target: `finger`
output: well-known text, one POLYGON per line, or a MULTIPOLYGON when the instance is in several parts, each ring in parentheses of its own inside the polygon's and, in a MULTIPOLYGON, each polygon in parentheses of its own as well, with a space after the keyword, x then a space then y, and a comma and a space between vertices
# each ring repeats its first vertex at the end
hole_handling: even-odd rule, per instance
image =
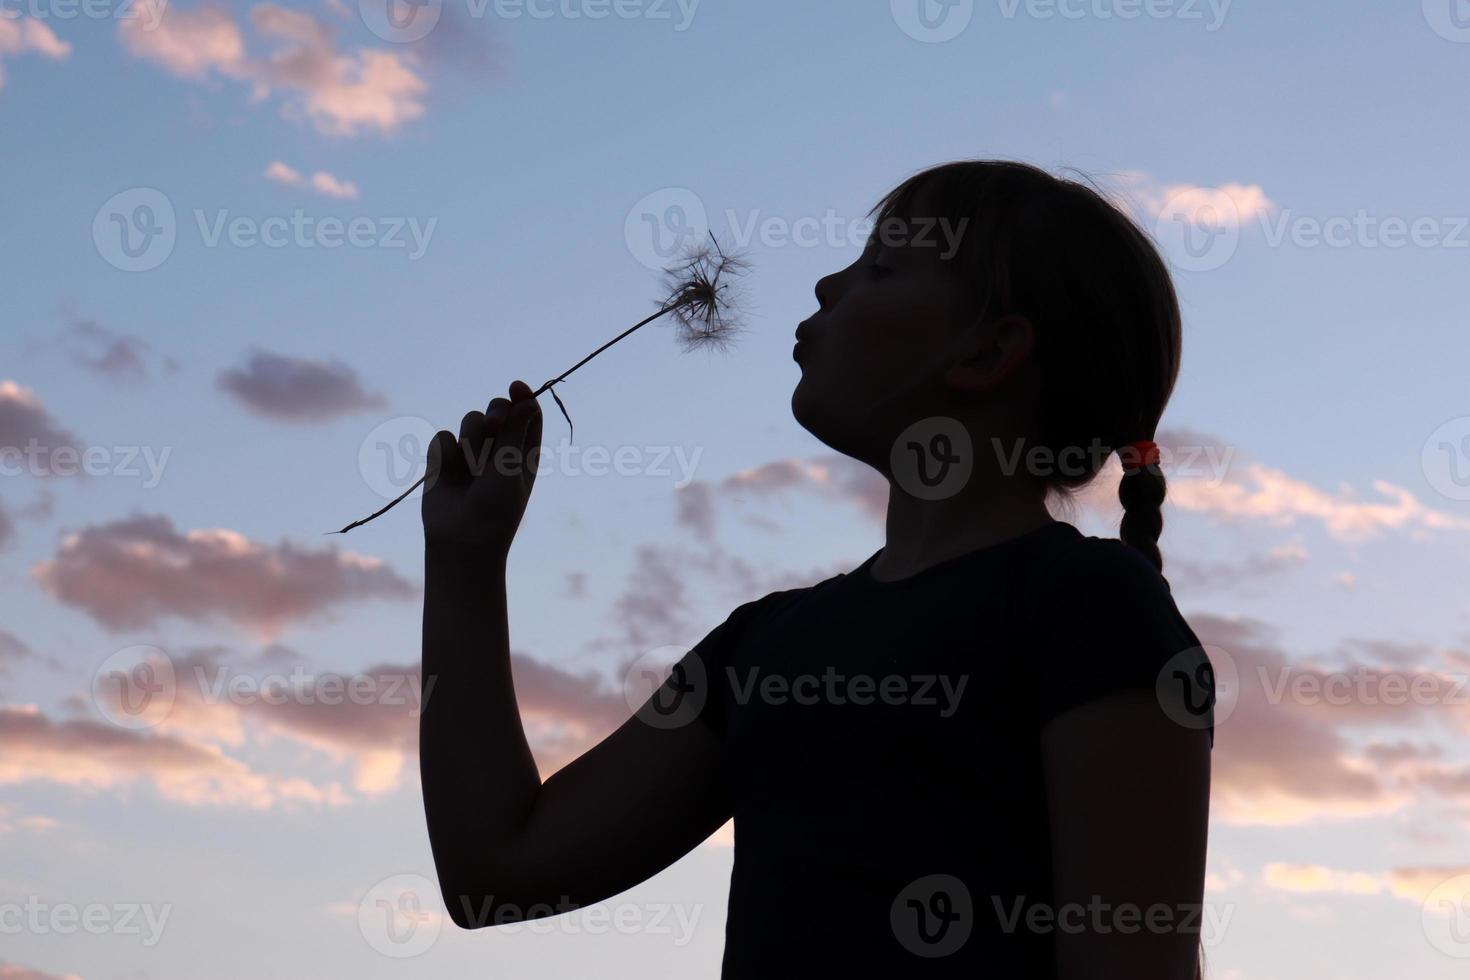
POLYGON ((429 445, 425 478, 425 492, 432 490, 441 480, 451 484, 463 482, 466 476, 463 466, 463 458, 458 450, 459 442, 453 434, 446 430, 441 430, 435 434, 429 445))
POLYGON ((461 453, 466 463, 466 472, 477 475, 483 471, 483 459, 487 440, 491 431, 486 415, 477 411, 470 411, 464 416, 460 425, 458 442, 461 453))
POLYGON ((507 418, 501 426, 497 438, 498 444, 517 447, 524 460, 535 446, 539 446, 541 417, 540 405, 531 394, 528 386, 519 381, 512 384, 511 391, 513 399, 507 418))
POLYGON ((503 422, 511 406, 511 402, 503 397, 495 397, 488 403, 485 414, 490 425, 491 434, 495 433, 503 422))

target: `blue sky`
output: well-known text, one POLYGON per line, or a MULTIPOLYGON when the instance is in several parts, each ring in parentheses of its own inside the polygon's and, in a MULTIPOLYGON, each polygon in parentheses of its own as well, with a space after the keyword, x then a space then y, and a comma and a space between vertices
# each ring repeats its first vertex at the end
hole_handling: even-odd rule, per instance
MULTIPOLYGON (((636 474, 544 473, 512 556, 512 645, 563 678, 546 691, 543 769, 604 733, 617 704, 621 667, 650 647, 693 643, 738 603, 786 582, 852 567, 883 544, 871 485, 790 419, 791 331, 813 310, 812 284, 860 251, 846 241, 783 242, 781 230, 831 216, 846 233, 902 177, 945 159, 996 156, 1088 172, 1119 195, 1166 245, 1186 314, 1184 369, 1164 423, 1172 442, 1227 451, 1228 467, 1178 479, 1163 544, 1174 593, 1199 634, 1251 670, 1373 671, 1454 679, 1470 668, 1465 582, 1470 415, 1463 375, 1470 244, 1465 90, 1470 42, 1450 0, 1379 5, 1003 0, 930 7, 931 23, 968 26, 942 42, 912 37, 913 3, 625 3, 629 15, 589 19, 590 0, 524 7, 445 0, 424 40, 401 44, 369 30, 372 13, 339 4, 131 7, 0 0, 0 267, 3 271, 0 444, 20 446, 30 434, 105 451, 102 476, 4 474, 0 499, 0 696, 11 741, 0 749, 0 902, 169 904, 161 940, 25 929, 6 939, 3 961, 52 975, 156 977, 495 970, 519 977, 590 968, 616 977, 659 965, 698 976, 718 963, 730 848, 715 841, 611 905, 703 910, 687 945, 653 929, 604 936, 442 935, 418 957, 381 956, 356 918, 376 882, 431 871, 409 749, 338 717, 316 729, 213 703, 140 732, 116 729, 88 695, 99 664, 137 643, 241 673, 362 671, 417 661, 421 537, 412 503, 341 539, 320 534, 385 503, 370 446, 450 426, 519 377, 537 385, 651 309, 658 292, 644 219, 672 236, 670 205, 696 203, 717 235, 752 227, 749 331, 729 354, 682 354, 658 325, 617 346, 560 387, 577 426, 575 447, 634 450, 636 474), (374 247, 209 242, 212 226, 285 227, 357 218, 374 247), (127 271, 115 230, 162 197, 175 243, 150 269, 127 271), (242 560, 243 596, 165 588, 169 560, 206 579, 205 555, 242 560), (1234 244, 1199 261, 1167 248, 1177 219, 1234 244), (100 568, 114 553, 156 562, 117 600, 100 568), (153 738, 202 754, 169 784, 153 738), (127 452, 168 454, 158 480, 124 473, 127 452), (331 567, 328 584, 297 589, 308 569, 310 555, 331 567), (586 674, 604 681, 603 698, 567 695, 586 674), (302 378, 324 378, 336 401, 306 398, 302 378), (636 596, 661 589, 659 616, 634 613, 636 596), (657 455, 694 460, 689 487, 657 455), (693 499, 710 505, 713 524, 689 517, 693 499), (1395 222, 1418 233, 1395 246, 1395 222)), ((1255 980, 1300 976, 1456 975, 1467 952, 1421 922, 1432 885, 1465 874, 1464 707, 1446 696, 1398 713, 1365 705, 1247 705, 1217 739, 1210 898, 1235 916, 1209 957, 1216 976, 1255 980)), ((1115 534, 1105 486, 1077 520, 1091 533, 1115 534)), ((566 426, 548 411, 546 445, 564 445, 566 426)))

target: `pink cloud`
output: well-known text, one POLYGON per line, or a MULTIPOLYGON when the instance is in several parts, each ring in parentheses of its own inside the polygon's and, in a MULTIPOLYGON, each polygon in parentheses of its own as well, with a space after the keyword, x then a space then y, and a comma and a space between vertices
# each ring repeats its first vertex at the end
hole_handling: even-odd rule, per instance
POLYGON ((123 789, 141 781, 150 783, 164 799, 190 806, 236 806, 259 810, 286 803, 339 804, 346 801, 338 786, 319 787, 304 779, 283 779, 259 773, 213 747, 187 742, 170 736, 144 734, 85 719, 55 721, 32 706, 0 706, 0 785, 42 781, 64 785, 88 792, 123 789))
POLYGON ((1222 227, 1240 227, 1249 221, 1267 215, 1277 207, 1260 185, 1228 182, 1213 187, 1186 182, 1164 183, 1146 173, 1134 171, 1114 175, 1108 194, 1115 203, 1141 220, 1154 220, 1166 213, 1188 215, 1192 221, 1222 227))
MULTIPOLYGON (((63 60, 72 52, 72 46, 58 38, 45 22, 25 15, 12 16, 8 13, 0 17, 0 56, 18 55, 33 52, 55 61, 63 60)), ((0 90, 5 86, 4 62, 0 60, 0 90)))
MULTIPOLYGON (((386 663, 348 674, 309 669, 306 664, 273 658, 269 666, 231 664, 217 651, 198 651, 171 659, 172 700, 150 729, 151 733, 222 754, 227 749, 235 753, 283 739, 321 754, 335 763, 353 766, 352 789, 367 797, 395 791, 416 764, 419 715, 434 697, 435 681, 422 682, 418 663, 386 663)), ((577 675, 518 652, 511 657, 519 707, 530 745, 544 776, 561 767, 611 733, 633 713, 620 691, 593 673, 577 675)), ((110 717, 119 713, 121 690, 102 685, 100 706, 110 717)))
POLYGON ((329 197, 341 199, 354 199, 358 197, 359 191, 355 183, 337 177, 329 172, 317 171, 307 178, 290 166, 280 161, 272 161, 263 173, 266 179, 292 187, 307 187, 329 197))
POLYGON ((250 73, 244 37, 229 10, 223 7, 208 5, 195 10, 179 9, 170 6, 151 27, 138 20, 124 20, 119 23, 119 35, 125 48, 134 56, 153 61, 177 76, 203 80, 213 71, 230 78, 245 79, 250 73))
POLYGON ((76 974, 59 975, 31 969, 16 964, 0 962, 0 980, 81 980, 80 976, 76 974))
POLYGON ((283 541, 277 546, 262 545, 228 529, 177 530, 166 515, 137 515, 67 534, 55 558, 36 564, 31 574, 54 598, 87 614, 106 627, 120 629, 146 627, 168 616, 195 621, 225 620, 264 636, 275 636, 287 623, 319 617, 341 603, 370 598, 409 599, 418 589, 379 560, 328 546, 312 550, 283 541))
POLYGON ((248 85, 256 102, 283 93, 283 115, 309 120, 318 130, 332 135, 353 136, 367 130, 389 135, 423 114, 428 84, 409 63, 407 54, 362 47, 348 54, 338 50, 331 28, 307 13, 264 2, 250 10, 250 25, 270 50, 263 57, 250 56, 244 33, 227 9, 210 6, 191 11, 169 8, 150 30, 137 21, 123 21, 119 28, 122 44, 134 56, 151 61, 180 78, 203 80, 213 74, 248 85))

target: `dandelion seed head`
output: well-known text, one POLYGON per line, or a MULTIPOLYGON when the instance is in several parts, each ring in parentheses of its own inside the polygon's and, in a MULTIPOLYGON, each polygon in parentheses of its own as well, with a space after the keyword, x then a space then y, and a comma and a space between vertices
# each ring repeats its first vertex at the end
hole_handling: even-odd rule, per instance
POLYGON ((738 279, 749 270, 749 263, 741 256, 725 252, 711 233, 710 243, 693 246, 664 271, 665 298, 660 307, 668 310, 678 326, 678 338, 685 351, 708 346, 724 351, 743 329, 739 308, 738 279))

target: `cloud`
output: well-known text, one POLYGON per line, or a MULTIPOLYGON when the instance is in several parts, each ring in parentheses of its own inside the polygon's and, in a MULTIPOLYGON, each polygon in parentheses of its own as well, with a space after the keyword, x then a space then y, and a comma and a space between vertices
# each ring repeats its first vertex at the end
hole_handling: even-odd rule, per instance
POLYGON ((230 394, 256 415, 273 420, 304 424, 326 422, 340 416, 383 407, 387 403, 382 396, 363 389, 354 370, 339 359, 323 362, 289 357, 262 350, 253 350, 243 366, 223 370, 217 377, 217 387, 230 394))
POLYGON ((1377 893, 1383 889, 1383 881, 1376 876, 1361 872, 1348 872, 1311 864, 1271 863, 1263 869, 1263 882, 1270 888, 1297 893, 1339 893, 1363 895, 1377 893))
POLYGON ((346 799, 335 783, 321 788, 304 779, 271 777, 257 772, 213 747, 191 743, 170 736, 145 734, 85 719, 53 720, 33 706, 0 706, 0 785, 42 781, 69 786, 87 792, 125 788, 146 781, 165 799, 190 806, 236 806, 259 810, 291 803, 342 804, 346 799))
POLYGON ((1211 805, 1218 818, 1229 824, 1281 826, 1382 816, 1439 796, 1470 805, 1470 767, 1440 764, 1441 748, 1429 742, 1362 740, 1391 727, 1416 733, 1448 729, 1459 739, 1470 727, 1463 673, 1439 671, 1432 662, 1453 663, 1454 652, 1423 649, 1414 657, 1397 642, 1350 641, 1314 658, 1286 655, 1263 623, 1245 618, 1191 612, 1185 616, 1215 662, 1217 679, 1234 692, 1224 703, 1234 707, 1217 721, 1211 805), (1377 661, 1362 658, 1382 653, 1377 661))
POLYGON ((1406 867, 1392 868, 1385 874, 1336 869, 1321 865, 1278 862, 1266 865, 1263 871, 1263 882, 1268 888, 1297 894, 1386 895, 1422 906, 1437 887, 1455 878, 1470 875, 1470 866, 1461 865, 1406 867))
POLYGON ((1230 521, 1253 520, 1276 526, 1289 526, 1301 519, 1318 520, 1335 539, 1352 542, 1378 536, 1389 531, 1470 530, 1470 520, 1427 507, 1410 491, 1378 479, 1370 484, 1381 500, 1363 500, 1353 488, 1345 484, 1335 492, 1325 491, 1276 469, 1252 462, 1231 471, 1222 483, 1196 477, 1169 481, 1168 498, 1173 506, 1230 521))
MULTIPOLYGON (((127 382, 142 382, 149 378, 148 361, 152 347, 142 338, 112 330, 91 319, 72 319, 62 332, 59 342, 74 363, 85 370, 112 381, 127 382)), ((177 370, 177 364, 170 358, 163 358, 162 363, 167 371, 177 370)))
POLYGON ((250 8, 250 26, 270 51, 259 57, 250 56, 244 33, 229 10, 211 5, 191 11, 169 7, 151 30, 136 21, 123 21, 118 30, 124 47, 134 56, 151 61, 180 78, 201 81, 215 75, 248 85, 254 102, 281 92, 283 116, 310 121, 322 133, 351 137, 367 130, 387 136, 423 114, 428 85, 402 53, 362 47, 348 54, 338 50, 332 28, 305 12, 263 2, 250 8))
MULTIPOLYGON (((1365 500, 1348 484, 1329 492, 1279 470, 1251 460, 1219 437, 1182 428, 1161 430, 1156 439, 1161 448, 1168 485, 1167 505, 1229 522, 1252 521, 1275 527, 1291 526, 1303 520, 1319 521, 1332 537, 1349 543, 1391 532, 1470 531, 1470 520, 1425 506, 1412 492, 1378 479, 1370 484, 1381 500, 1365 500)), ((713 534, 717 497, 734 501, 798 492, 853 506, 874 521, 883 521, 889 488, 883 477, 867 465, 838 454, 778 460, 739 472, 713 484, 695 481, 679 491, 678 523, 704 538, 713 534)), ((1095 480, 1075 496, 1078 504, 1102 518, 1116 521, 1122 514, 1116 491, 1122 470, 1116 456, 1110 456, 1095 480)), ((1275 571, 1302 565, 1306 554, 1296 545, 1283 545, 1268 554, 1249 559, 1239 572, 1275 571)), ((1203 582, 1221 580, 1236 572, 1232 568, 1198 565, 1187 572, 1203 582)))
POLYGON ((1470 865, 1452 865, 1448 866, 1432 866, 1402 867, 1391 869, 1385 881, 1385 886, 1392 895, 1422 906, 1437 887, 1452 879, 1470 875, 1470 865))
POLYGON ((1260 185, 1229 182, 1213 186, 1190 183, 1163 183, 1147 173, 1133 171, 1111 175, 1106 192, 1113 202, 1145 223, 1154 221, 1165 215, 1185 215, 1193 222, 1221 228, 1239 227, 1250 221, 1270 214, 1277 206, 1260 185))
MULTIPOLYGON (((11 380, 0 380, 0 459, 11 480, 16 473, 27 473, 37 477, 60 476, 84 476, 86 471, 80 464, 83 450, 76 435, 59 425, 33 392, 11 380)), ((44 489, 37 500, 19 511, 12 510, 0 500, 0 550, 7 547, 15 540, 15 516, 41 520, 50 515, 54 498, 44 489)))
MULTIPOLYGON (((196 650, 169 660, 174 681, 172 702, 153 727, 154 734, 236 752, 284 739, 353 768, 352 789, 364 796, 378 796, 398 789, 416 765, 419 715, 435 696, 435 682, 422 683, 419 663, 383 663, 347 674, 313 669, 303 662, 245 665, 229 662, 219 650, 196 650)), ((632 713, 621 692, 594 673, 578 675, 519 652, 511 652, 511 666, 521 718, 540 771, 546 776, 580 755, 618 728, 632 713)), ((103 709, 111 714, 121 707, 122 690, 102 685, 103 709)))
MULTIPOLYGON (((1156 436, 1167 481, 1166 506, 1204 515, 1225 523, 1255 522, 1270 527, 1292 527, 1303 521, 1317 521, 1335 539, 1351 543, 1393 532, 1470 531, 1470 520, 1426 506, 1412 492, 1378 479, 1370 484, 1382 500, 1364 500, 1356 489, 1345 483, 1332 492, 1247 457, 1244 452, 1217 436, 1183 428, 1167 428, 1156 436)), ((1080 506, 1114 523, 1122 515, 1116 492, 1122 469, 1116 456, 1110 456, 1098 476, 1075 497, 1080 506)), ((1267 561, 1285 568, 1291 565, 1290 555, 1284 552, 1267 561)))
MULTIPOLYGON (((43 815, 18 815, 13 807, 0 804, 0 836, 19 833, 43 834, 60 826, 60 821, 43 815)), ((0 980, 4 980, 5 974, 0 970, 0 980)))
POLYGON ((205 6, 193 11, 170 6, 151 28, 137 20, 124 20, 119 23, 119 36, 124 46, 132 55, 155 62, 179 77, 201 80, 213 72, 235 79, 248 78, 249 70, 245 40, 230 11, 222 7, 205 6))
POLYGON ((676 491, 676 522, 706 542, 713 539, 720 499, 739 503, 751 498, 778 498, 788 493, 807 493, 832 502, 853 506, 871 520, 881 523, 886 513, 888 485, 885 479, 868 465, 838 454, 828 454, 809 458, 786 458, 739 471, 715 483, 693 481, 676 491))
POLYGON ((75 435, 59 425, 31 390, 10 380, 0 380, 0 450, 24 450, 32 441, 45 449, 52 450, 62 447, 70 447, 80 452, 79 441, 75 435))
POLYGON ((1306 549, 1296 542, 1290 542, 1237 561, 1202 561, 1181 557, 1170 556, 1167 568, 1167 577, 1176 594, 1184 591, 1260 585, 1262 580, 1304 566, 1308 557, 1306 549))
MULTIPOLYGON (((63 60, 71 54, 72 46, 68 43, 60 40, 43 21, 24 15, 15 15, 10 10, 0 15, 0 57, 34 52, 55 61, 63 60)), ((0 89, 4 89, 5 77, 3 60, 0 60, 0 89)))
POLYGON ((1217 721, 1212 776, 1212 809, 1223 822, 1240 825, 1292 825, 1318 821, 1355 819, 1389 813, 1411 802, 1413 793, 1393 790, 1372 766, 1355 764, 1353 747, 1342 729, 1348 717, 1316 709, 1290 697, 1276 697, 1273 685, 1290 676, 1295 665, 1273 642, 1271 630, 1258 621, 1193 612, 1185 616, 1202 643, 1224 652, 1234 670, 1229 670, 1221 656, 1211 650, 1218 678, 1238 677, 1238 694, 1232 714, 1217 721))
POLYGON ((12 633, 0 627, 0 674, 8 673, 11 665, 23 659, 28 659, 34 656, 33 651, 22 641, 12 633))
POLYGON ((31 969, 12 963, 0 962, 0 980, 81 980, 80 975, 75 974, 59 975, 31 969))
POLYGON ((318 549, 302 548, 285 541, 275 546, 262 545, 228 529, 176 530, 168 516, 136 515, 125 519, 89 526, 65 536, 55 558, 36 564, 31 574, 54 598, 87 614, 110 629, 142 628, 169 616, 192 621, 225 620, 263 636, 274 636, 288 623, 320 617, 341 603, 372 598, 408 599, 418 590, 379 560, 328 546, 318 549))
POLYGON ((313 173, 309 179, 291 167, 279 161, 272 161, 263 173, 266 179, 289 186, 309 188, 325 196, 341 199, 354 199, 358 197, 359 191, 355 183, 343 180, 328 172, 320 171, 313 173))

